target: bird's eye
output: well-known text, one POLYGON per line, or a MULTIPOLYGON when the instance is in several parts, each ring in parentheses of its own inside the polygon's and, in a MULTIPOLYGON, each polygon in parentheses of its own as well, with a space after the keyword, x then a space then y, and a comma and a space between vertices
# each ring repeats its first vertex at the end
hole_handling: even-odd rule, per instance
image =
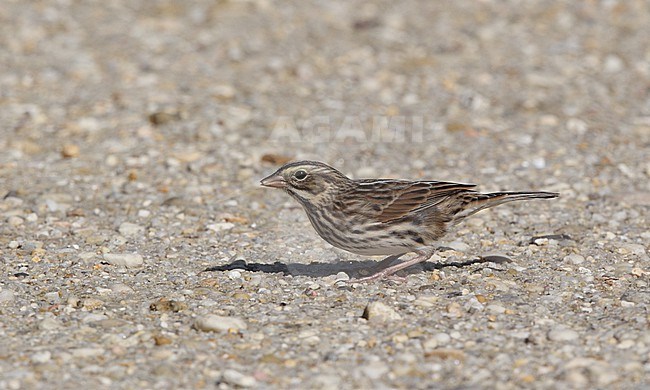
POLYGON ((294 173, 294 177, 298 180, 302 181, 303 180, 307 177, 307 172, 303 170, 299 170, 294 173))

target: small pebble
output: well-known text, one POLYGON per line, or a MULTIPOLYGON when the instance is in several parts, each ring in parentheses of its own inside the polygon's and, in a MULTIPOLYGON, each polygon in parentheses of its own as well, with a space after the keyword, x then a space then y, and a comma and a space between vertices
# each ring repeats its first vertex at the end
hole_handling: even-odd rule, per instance
POLYGON ((335 275, 334 280, 337 281, 348 281, 350 280, 350 276, 347 273, 343 272, 339 272, 335 275))
POLYGON ((376 361, 362 366, 358 369, 367 377, 371 379, 376 380, 380 378, 390 370, 390 367, 385 363, 380 361, 376 361))
POLYGON ((549 340, 558 342, 562 342, 573 341, 579 338, 579 334, 575 331, 569 328, 563 327, 557 327, 548 332, 547 336, 549 340))
POLYGON ((65 158, 71 158, 78 157, 80 153, 80 149, 77 145, 71 144, 67 144, 65 145, 64 145, 61 151, 61 155, 65 158))
POLYGON ((307 345, 316 345, 320 343, 322 339, 318 336, 319 332, 317 330, 313 329, 302 330, 298 335, 298 338, 300 338, 302 343, 304 343, 307 345))
POLYGON ((76 256, 78 256, 80 260, 84 263, 91 263, 96 261, 98 257, 96 253, 94 252, 81 252, 76 256))
POLYGON ((129 268, 134 267, 138 267, 143 265, 144 261, 143 257, 139 254, 135 253, 120 253, 122 254, 114 253, 107 253, 103 255, 103 259, 107 262, 112 265, 120 266, 124 266, 129 268))
POLYGON ((574 369, 566 371, 568 372, 565 375, 565 380, 576 388, 588 388, 589 380, 582 370, 574 369))
POLYGON ((233 369, 227 369, 223 372, 221 380, 224 382, 235 386, 247 388, 257 386, 257 380, 253 377, 242 373, 233 369))
POLYGON ((622 341, 617 345, 617 348, 622 349, 628 349, 633 347, 637 343, 633 340, 629 339, 626 339, 622 341))
POLYGON ((486 306, 486 310, 493 314, 501 314, 505 313, 506 309, 503 306, 495 304, 490 304, 486 306))
POLYGON ((230 222, 220 222, 218 223, 210 224, 206 226, 208 229, 213 231, 218 232, 226 230, 229 230, 235 227, 235 224, 230 222))
POLYGON ((42 351, 32 354, 32 355, 30 359, 33 363, 38 364, 47 363, 51 358, 51 352, 49 351, 42 351))
MULTIPOLYGON (((95 298, 90 297, 85 299, 81 302, 81 306, 85 309, 91 311, 99 308, 104 306, 104 301, 101 300, 96 298, 95 298)), ((69 305, 72 301, 74 303, 75 298, 73 297, 69 297, 68 302, 69 305)))
POLYGON ((445 246, 449 247, 456 251, 461 252, 465 252, 469 250, 470 246, 467 244, 461 241, 453 241, 451 242, 446 244, 445 246))
POLYGON ((644 245, 639 244, 629 243, 619 243, 618 245, 619 249, 619 253, 624 254, 631 254, 635 256, 644 260, 648 260, 648 256, 644 245))
POLYGON ((82 322, 85 323, 90 323, 102 321, 108 319, 108 318, 105 314, 99 313, 89 313, 84 316, 83 315, 82 322))
POLYGON ((19 226, 23 224, 24 222, 23 218, 22 218, 18 216, 11 216, 7 218, 7 223, 11 226, 19 226))
POLYGON ((133 237, 143 235, 145 230, 142 226, 133 223, 127 222, 123 222, 125 223, 120 224, 118 230, 120 234, 126 237, 133 237))
POLYGON ((372 322, 383 322, 399 320, 402 318, 400 314, 391 307, 383 303, 384 302, 375 301, 368 304, 364 310, 362 317, 372 322))
POLYGON ((0 291, 0 303, 9 303, 14 301, 15 299, 15 295, 14 291, 8 289, 4 289, 0 291))
POLYGON ((458 302, 450 302, 446 307, 446 311, 450 317, 458 317, 462 316, 464 312, 462 307, 461 306, 458 302))
POLYGON ((422 347, 425 352, 427 351, 431 351, 435 349, 439 346, 439 341, 434 337, 432 337, 427 339, 422 342, 422 347))
POLYGON ((62 325, 61 322, 54 318, 49 317, 45 317, 38 325, 39 330, 51 330, 61 328, 62 325))
POLYGON ((53 304, 61 302, 61 298, 59 292, 55 292, 50 292, 45 294, 44 297, 49 303, 53 304))
POLYGON ((430 349, 449 344, 451 341, 451 337, 449 334, 445 333, 437 333, 430 338, 425 341, 424 344, 426 347, 425 349, 429 348, 430 349))
POLYGON ((247 329, 247 325, 244 320, 238 317, 229 317, 210 314, 195 318, 194 327, 198 330, 209 332, 209 331, 216 332, 225 332, 231 330, 238 330, 247 329))
POLYGON ((413 302, 414 305, 422 307, 434 307, 436 304, 440 299, 440 297, 435 295, 421 295, 416 298, 413 302))
POLYGON ((82 348, 84 347, 80 348, 77 348, 72 350, 72 356, 76 358, 83 359, 92 358, 92 357, 104 355, 106 353, 105 349, 101 348, 94 348, 90 347, 82 348))
POLYGON ((578 254, 572 254, 565 256, 563 260, 566 262, 576 265, 583 263, 585 260, 586 259, 582 256, 578 254))
POLYGON ((43 247, 43 242, 41 241, 35 241, 31 240, 23 243, 22 248, 22 249, 31 253, 32 252, 43 247))
POLYGON ((122 283, 115 283, 110 286, 110 289, 113 293, 118 294, 129 294, 134 292, 134 289, 127 285, 122 283))
POLYGON ((165 297, 163 297, 150 304, 149 308, 151 311, 168 312, 166 311, 173 312, 179 312, 187 309, 188 305, 184 302, 179 301, 174 299, 170 299, 165 297))

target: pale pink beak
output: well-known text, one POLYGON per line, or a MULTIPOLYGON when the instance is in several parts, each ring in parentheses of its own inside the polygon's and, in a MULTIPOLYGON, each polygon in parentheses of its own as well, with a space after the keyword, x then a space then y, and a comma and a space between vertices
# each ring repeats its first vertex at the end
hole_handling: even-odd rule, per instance
POLYGON ((279 188, 284 188, 288 185, 282 176, 273 174, 261 180, 261 185, 268 187, 279 188))

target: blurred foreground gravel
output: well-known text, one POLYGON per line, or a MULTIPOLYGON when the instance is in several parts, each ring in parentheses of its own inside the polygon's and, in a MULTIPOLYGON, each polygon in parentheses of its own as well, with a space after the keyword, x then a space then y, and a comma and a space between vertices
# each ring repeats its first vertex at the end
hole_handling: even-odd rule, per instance
POLYGON ((650 387, 650 258, 650 4, 645 0, 564 2, 542 1, 373 2, 229 1, 8 1, 0 9, 0 388, 285 388, 360 389, 383 388, 601 388, 640 389, 650 387), (361 275, 379 259, 352 255, 333 248, 316 236, 299 206, 280 191, 262 190, 257 181, 288 159, 325 160, 353 177, 422 178, 480 183, 480 190, 545 190, 562 192, 558 200, 505 205, 479 214, 448 235, 439 253, 423 266, 409 269, 407 283, 346 284, 347 277, 361 275))

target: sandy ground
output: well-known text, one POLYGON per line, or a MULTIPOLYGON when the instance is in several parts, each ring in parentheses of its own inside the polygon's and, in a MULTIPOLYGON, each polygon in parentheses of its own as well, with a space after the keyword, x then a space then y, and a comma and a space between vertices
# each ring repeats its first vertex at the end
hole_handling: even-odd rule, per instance
POLYGON ((369 389, 394 388, 515 389, 598 388, 641 389, 650 386, 649 272, 650 144, 650 7, 646 0, 561 2, 543 1, 368 2, 238 1, 8 1, 0 9, 0 388, 278 388, 369 389), (425 265, 407 270, 407 282, 345 283, 347 276, 361 275, 379 259, 354 255, 332 248, 315 234, 300 207, 283 192, 259 188, 259 180, 289 158, 326 161, 353 177, 391 177, 476 182, 482 190, 548 190, 562 193, 558 200, 505 205, 479 214, 448 234, 439 252, 425 265))

